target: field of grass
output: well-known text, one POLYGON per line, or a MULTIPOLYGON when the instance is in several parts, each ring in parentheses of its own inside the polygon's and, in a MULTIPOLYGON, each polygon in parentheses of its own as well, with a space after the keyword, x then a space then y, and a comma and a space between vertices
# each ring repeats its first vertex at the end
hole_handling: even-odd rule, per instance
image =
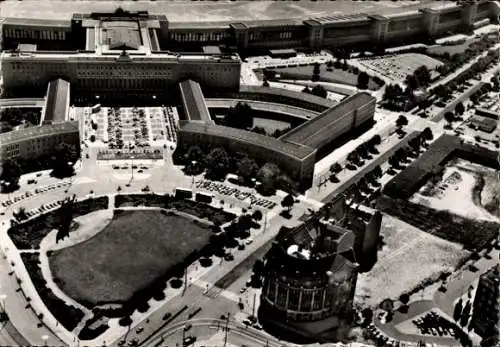
POLYGON ((356 290, 355 300, 360 303, 373 306, 378 305, 384 298, 397 298, 401 294, 415 286, 425 279, 446 270, 452 270, 462 258, 467 256, 469 252, 465 250, 459 245, 429 234, 418 229, 398 219, 384 214, 381 230, 384 244, 378 255, 378 261, 370 272, 359 275, 356 290))
POLYGON ((466 39, 465 42, 454 45, 448 45, 442 44, 444 45, 438 45, 431 47, 430 47, 426 50, 431 54, 437 54, 442 55, 440 54, 448 53, 452 55, 456 53, 460 53, 458 54, 464 53, 471 43, 475 42, 479 39, 473 38, 469 39, 466 39))
POLYGON ((179 216, 169 215, 163 211, 145 210, 116 212, 111 222, 98 234, 86 241, 71 247, 53 252, 49 259, 52 272, 60 281, 61 288, 70 296, 77 300, 93 303, 112 302, 125 302, 137 291, 146 287, 170 268, 181 262, 190 254, 206 245, 211 234, 210 230, 179 216))
MULTIPOLYGON (((341 69, 332 68, 332 71, 327 71, 326 65, 321 65, 319 79, 320 81, 327 82, 345 84, 353 86, 357 86, 358 75, 341 69)), ((280 68, 274 70, 280 75, 279 79, 292 80, 311 80, 313 73, 313 64, 308 66, 303 66, 280 68)), ((368 86, 370 90, 376 90, 381 87, 371 79, 370 80, 368 86)))

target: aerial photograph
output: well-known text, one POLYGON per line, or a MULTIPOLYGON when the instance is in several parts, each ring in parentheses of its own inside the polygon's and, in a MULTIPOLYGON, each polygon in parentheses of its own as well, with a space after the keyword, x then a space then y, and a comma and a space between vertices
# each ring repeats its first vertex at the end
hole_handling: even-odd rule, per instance
POLYGON ((500 0, 429 1, 425 0, 0 0, 0 347, 35 346, 76 347, 500 347, 500 0))

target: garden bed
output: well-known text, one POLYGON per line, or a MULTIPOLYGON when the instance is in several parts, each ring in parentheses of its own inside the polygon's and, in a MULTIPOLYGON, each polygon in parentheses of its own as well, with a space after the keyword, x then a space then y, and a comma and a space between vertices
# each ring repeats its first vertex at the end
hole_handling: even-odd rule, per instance
POLYGON ((167 209, 174 209, 192 215, 201 219, 206 219, 214 223, 224 224, 234 219, 235 215, 234 214, 212 206, 199 202, 183 199, 177 199, 169 195, 143 194, 134 194, 130 195, 117 195, 115 198, 115 208, 141 206, 150 207, 155 207, 167 209))
POLYGON ((55 296, 51 289, 46 286, 46 282, 39 266, 39 253, 21 253, 21 256, 35 288, 44 304, 60 324, 64 326, 68 331, 72 331, 84 317, 84 312, 75 307, 67 305, 64 301, 55 296))
MULTIPOLYGON (((39 249, 41 241, 54 229, 58 229, 62 221, 58 208, 56 210, 45 213, 25 222, 13 226, 8 230, 8 234, 18 249, 39 249)), ((73 218, 74 218, 99 210, 108 208, 109 200, 107 196, 102 197, 93 198, 75 202, 73 209, 73 218)))

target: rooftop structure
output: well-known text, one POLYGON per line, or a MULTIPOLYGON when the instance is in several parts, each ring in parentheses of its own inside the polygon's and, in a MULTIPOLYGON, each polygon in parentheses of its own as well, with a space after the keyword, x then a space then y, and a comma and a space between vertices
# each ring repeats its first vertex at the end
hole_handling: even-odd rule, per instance
POLYGON ((70 83, 62 79, 58 79, 50 82, 47 91, 46 101, 42 118, 42 124, 53 124, 63 122, 67 120, 68 113, 70 100, 70 83))
POLYGON ((345 99, 341 102, 325 111, 318 116, 299 126, 281 137, 280 140, 319 149, 331 141, 332 137, 339 136, 343 129, 350 129, 373 117, 375 107, 376 99, 368 93, 357 93, 345 99))
POLYGON ((78 133, 79 129, 77 120, 72 122, 65 122, 61 123, 30 127, 17 131, 13 131, 0 134, 0 142, 1 146, 5 146, 19 142, 40 138, 57 133, 71 133, 76 132, 78 133))
POLYGON ((279 140, 272 137, 244 130, 206 123, 194 122, 181 122, 180 132, 185 132, 196 133, 221 138, 225 138, 229 142, 235 142, 247 144, 254 147, 258 147, 266 151, 273 152, 277 152, 291 158, 297 158, 302 159, 314 155, 315 151, 314 149, 303 145, 279 141, 279 140))
POLYGON ((196 82, 191 80, 187 80, 179 83, 179 87, 183 106, 184 113, 187 119, 191 121, 199 121, 211 123, 212 121, 209 111, 206 105, 200 85, 196 82))

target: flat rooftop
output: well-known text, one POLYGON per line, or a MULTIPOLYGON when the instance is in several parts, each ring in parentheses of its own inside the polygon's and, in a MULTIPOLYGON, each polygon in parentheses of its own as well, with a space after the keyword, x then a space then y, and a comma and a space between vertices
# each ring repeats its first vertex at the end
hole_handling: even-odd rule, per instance
POLYGON ((49 123, 55 123, 64 122, 66 119, 68 111, 67 107, 68 107, 70 88, 70 83, 62 79, 58 79, 50 82, 48 88, 46 106, 43 120, 44 124, 49 123))
POLYGON ((179 85, 183 106, 184 113, 188 120, 200 121, 207 122, 212 122, 209 111, 206 104, 200 85, 196 82, 192 80, 185 80, 187 81, 180 82, 179 85))
POLYGON ((336 122, 353 110, 360 108, 368 104, 377 101, 374 97, 367 93, 362 92, 353 95, 345 99, 338 104, 325 111, 318 116, 305 123, 302 124, 281 137, 280 140, 291 142, 308 146, 316 149, 319 143, 323 142, 324 138, 330 136, 328 129, 329 125, 336 122))
POLYGON ((267 136, 244 130, 211 124, 196 122, 186 122, 180 127, 180 131, 203 134, 224 138, 234 141, 238 141, 267 149, 271 151, 279 152, 290 157, 302 160, 315 153, 315 149, 302 145, 284 142, 272 137, 267 136))
POLYGON ((1 146, 3 146, 32 139, 42 137, 53 134, 64 133, 79 132, 78 121, 70 121, 72 122, 67 122, 24 128, 22 130, 14 131, 9 132, 0 134, 0 142, 1 146))

